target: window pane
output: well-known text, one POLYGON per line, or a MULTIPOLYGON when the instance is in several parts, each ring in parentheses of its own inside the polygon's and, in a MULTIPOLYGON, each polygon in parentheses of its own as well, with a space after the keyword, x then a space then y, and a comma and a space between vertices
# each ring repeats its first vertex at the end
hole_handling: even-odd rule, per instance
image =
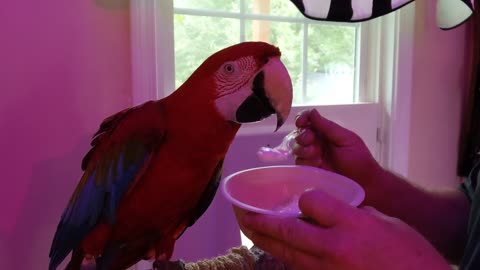
POLYGON ((280 48, 282 53, 282 62, 284 63, 290 74, 294 88, 294 104, 298 104, 301 98, 302 92, 302 59, 303 37, 303 24, 295 23, 272 22, 266 21, 257 21, 247 20, 245 29, 246 31, 246 40, 259 40, 271 43, 280 48), (255 33, 262 33, 260 34, 255 36, 255 33), (260 26, 262 29, 258 29, 260 26))
POLYGON ((308 34, 308 62, 307 85, 307 90, 302 103, 315 105, 326 104, 344 104, 353 103, 354 99, 355 87, 354 80, 355 76, 355 60, 356 42, 355 37, 356 27, 344 26, 322 25, 316 24, 314 25, 309 25, 308 34))
POLYGON ((260 14, 273 15, 277 16, 300 17, 304 17, 302 15, 291 1, 272 0, 245 0, 246 11, 247 13, 260 14))
POLYGON ((175 14, 174 19, 175 58, 175 83, 176 87, 180 86, 197 67, 209 56, 217 51, 229 46, 236 44, 240 41, 240 30, 239 20, 233 19, 175 14))
POLYGON ((174 0, 174 7, 179 8, 205 9, 208 10, 217 10, 239 12, 240 0, 174 0))

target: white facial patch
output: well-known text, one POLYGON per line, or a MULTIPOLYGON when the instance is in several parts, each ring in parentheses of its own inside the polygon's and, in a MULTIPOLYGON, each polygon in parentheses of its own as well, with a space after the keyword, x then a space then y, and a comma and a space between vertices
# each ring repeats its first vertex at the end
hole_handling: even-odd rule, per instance
POLYGON ((253 76, 256 72, 257 66, 254 57, 250 56, 248 57, 244 57, 237 60, 225 63, 219 68, 215 74, 215 78, 217 93, 217 97, 220 97, 224 95, 229 94, 239 89, 245 85, 253 76), (234 70, 230 70, 231 67, 234 70))
POLYGON ((224 95, 216 99, 215 102, 216 107, 219 112, 224 118, 224 119, 236 122, 236 111, 245 100, 253 93, 250 86, 248 84, 227 95, 224 95))
POLYGON ((215 100, 215 104, 217 109, 224 119, 236 122, 238 109, 247 98, 253 94, 253 83, 258 73, 262 72, 263 80, 264 94, 282 122, 287 118, 290 111, 293 96, 291 79, 287 70, 281 61, 279 57, 272 57, 265 63, 261 69, 257 69, 254 57, 246 57, 233 62, 227 62, 218 70, 215 77, 217 86, 217 96, 215 100), (232 72, 232 64, 236 70, 232 72))
POLYGON ((253 78, 257 71, 257 66, 254 57, 250 56, 238 59, 238 60, 225 63, 219 68, 215 74, 216 92, 216 98, 215 102, 217 109, 226 120, 235 121, 236 117, 236 111, 244 100, 253 93, 251 87, 253 78))

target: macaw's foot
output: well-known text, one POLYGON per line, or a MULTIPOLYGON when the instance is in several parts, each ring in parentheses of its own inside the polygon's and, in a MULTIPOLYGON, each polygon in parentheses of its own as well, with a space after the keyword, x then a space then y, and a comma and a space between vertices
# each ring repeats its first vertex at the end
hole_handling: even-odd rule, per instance
POLYGON ((153 264, 153 270, 185 270, 185 264, 183 260, 172 261, 166 260, 155 260, 153 264))

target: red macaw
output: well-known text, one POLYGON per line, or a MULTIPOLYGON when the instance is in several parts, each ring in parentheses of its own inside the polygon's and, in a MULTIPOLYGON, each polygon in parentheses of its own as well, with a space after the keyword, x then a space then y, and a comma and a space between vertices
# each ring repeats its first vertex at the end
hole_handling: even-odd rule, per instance
POLYGON ((281 54, 278 48, 264 42, 245 42, 224 49, 212 55, 201 64, 183 85, 167 97, 124 110, 104 120, 92 141, 92 148, 83 159, 82 166, 84 173, 71 197, 59 223, 51 248, 49 270, 55 270, 71 251, 73 255, 66 269, 80 269, 83 258, 96 258, 96 269, 125 269, 142 259, 154 257, 158 262, 170 260, 176 239, 206 211, 216 192, 220 179, 224 157, 241 123, 259 121, 273 114, 277 114, 277 129, 283 124, 289 114, 292 102, 292 84, 288 73, 280 58, 281 54))

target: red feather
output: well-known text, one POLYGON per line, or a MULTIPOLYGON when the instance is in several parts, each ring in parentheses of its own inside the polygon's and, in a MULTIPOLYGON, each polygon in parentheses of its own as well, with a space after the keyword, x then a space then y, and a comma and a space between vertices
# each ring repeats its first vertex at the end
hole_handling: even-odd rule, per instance
POLYGON ((104 120, 91 143, 92 147, 82 161, 83 175, 62 217, 52 245, 50 270, 54 269, 73 248, 77 259, 69 267, 74 270, 78 266, 78 258, 81 254, 102 255, 102 263, 110 269, 124 269, 137 262, 154 249, 157 256, 163 253, 168 260, 173 252, 175 241, 187 227, 191 226, 206 209, 216 191, 224 157, 240 125, 223 119, 214 105, 216 90, 213 74, 224 63, 245 56, 254 56, 259 69, 271 56, 280 56, 279 49, 266 43, 252 42, 238 45, 219 51, 206 60, 181 87, 171 95, 161 100, 148 102, 140 106, 124 110, 104 120))

